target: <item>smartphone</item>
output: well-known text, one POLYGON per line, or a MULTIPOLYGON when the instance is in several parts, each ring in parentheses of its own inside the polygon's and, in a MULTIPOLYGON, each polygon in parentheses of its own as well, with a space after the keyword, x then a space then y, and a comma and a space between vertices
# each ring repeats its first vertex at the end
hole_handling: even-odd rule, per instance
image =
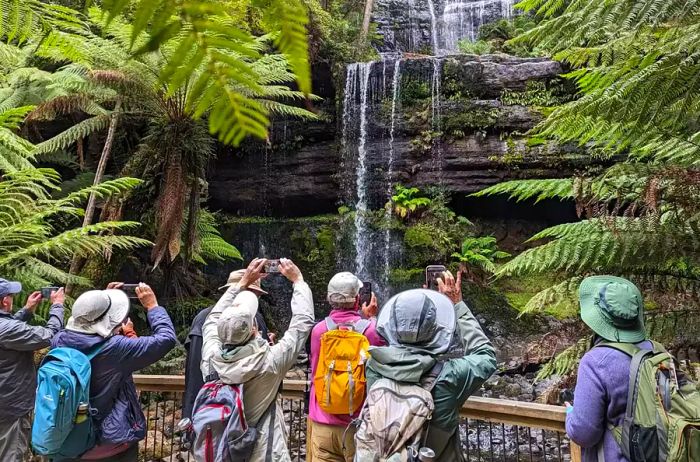
POLYGON ((280 273, 280 269, 279 267, 280 261, 279 259, 276 259, 272 260, 267 260, 264 266, 263 271, 265 273, 280 273))
POLYGON ((42 297, 42 299, 47 300, 49 300, 52 293, 57 291, 58 289, 59 291, 59 287, 49 286, 51 287, 45 287, 40 289, 42 297))
POLYGON ((430 265, 426 267, 425 274, 425 283, 428 289, 437 290, 438 288, 437 279, 443 276, 441 275, 448 269, 443 265, 430 265))
POLYGON ((138 284, 123 284, 121 288, 120 289, 126 293, 129 298, 133 299, 137 299, 138 297, 136 294, 136 288, 140 285, 138 284))
POLYGON ((360 302, 360 308, 365 304, 369 305, 371 300, 372 290, 372 286, 371 282, 367 281, 363 281, 363 287, 359 290, 360 302))

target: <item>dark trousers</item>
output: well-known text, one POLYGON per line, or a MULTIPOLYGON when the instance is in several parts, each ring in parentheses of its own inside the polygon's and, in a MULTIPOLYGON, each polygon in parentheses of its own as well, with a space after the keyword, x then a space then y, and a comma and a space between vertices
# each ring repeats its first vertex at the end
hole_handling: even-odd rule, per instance
MULTIPOLYGON (((101 459, 91 459, 91 461, 116 462, 138 462, 139 446, 137 442, 125 451, 121 453, 101 459)), ((87 462, 82 459, 61 459, 59 460, 52 460, 52 462, 87 462)))

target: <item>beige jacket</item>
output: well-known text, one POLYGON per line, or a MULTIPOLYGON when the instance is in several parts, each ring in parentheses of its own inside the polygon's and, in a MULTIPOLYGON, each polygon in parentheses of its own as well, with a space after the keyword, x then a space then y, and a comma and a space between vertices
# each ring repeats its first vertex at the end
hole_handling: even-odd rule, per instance
MULTIPOLYGON (((203 325, 202 374, 206 378, 213 368, 224 383, 244 385, 243 398, 246 419, 250 425, 255 425, 278 395, 279 388, 287 372, 294 365, 299 354, 304 348, 306 340, 314 324, 314 316, 312 294, 308 285, 304 282, 297 282, 294 287, 291 303, 292 318, 288 329, 279 342, 272 346, 259 337, 229 352, 222 352, 220 340, 217 331, 217 323, 224 309, 232 309, 233 300, 240 290, 237 286, 230 287, 213 308, 203 325)), ((270 439, 270 413, 265 421, 259 424, 259 439, 250 462, 267 462, 268 441, 272 441, 271 455, 274 462, 292 462, 287 447, 287 434, 282 407, 277 405, 272 435, 270 439)))

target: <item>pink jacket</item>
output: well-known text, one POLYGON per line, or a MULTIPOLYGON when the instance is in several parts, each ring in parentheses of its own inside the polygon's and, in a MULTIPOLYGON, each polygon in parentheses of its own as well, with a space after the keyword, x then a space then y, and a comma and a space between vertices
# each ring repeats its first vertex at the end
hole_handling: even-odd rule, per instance
MULTIPOLYGON (((319 357, 320 343, 322 335, 327 332, 327 328, 325 319, 316 324, 311 333, 311 381, 309 412, 309 418, 314 422, 328 425, 347 426, 359 413, 359 412, 352 416, 348 415, 336 415, 328 414, 321 409, 316 399, 315 389, 313 381, 319 357)), ((350 310, 332 310, 330 314, 331 319, 338 324, 355 322, 363 318, 358 311, 350 310)), ((376 330, 376 318, 371 321, 370 326, 365 330, 365 334, 371 346, 382 346, 386 343, 379 335, 376 330)))

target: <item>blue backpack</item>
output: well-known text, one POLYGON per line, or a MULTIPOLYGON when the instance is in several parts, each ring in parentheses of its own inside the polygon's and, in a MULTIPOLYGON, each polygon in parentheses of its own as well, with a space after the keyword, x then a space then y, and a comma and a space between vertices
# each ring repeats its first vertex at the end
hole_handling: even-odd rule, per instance
POLYGON ((92 416, 94 411, 89 404, 91 369, 91 361, 101 350, 104 344, 99 344, 86 353, 67 347, 61 347, 50 350, 42 362, 38 371, 38 383, 35 401, 34 418, 32 430, 32 447, 35 453, 42 456, 76 458, 94 446, 96 442, 96 427, 92 416), (78 409, 80 404, 87 405, 87 413, 78 417, 78 409))

